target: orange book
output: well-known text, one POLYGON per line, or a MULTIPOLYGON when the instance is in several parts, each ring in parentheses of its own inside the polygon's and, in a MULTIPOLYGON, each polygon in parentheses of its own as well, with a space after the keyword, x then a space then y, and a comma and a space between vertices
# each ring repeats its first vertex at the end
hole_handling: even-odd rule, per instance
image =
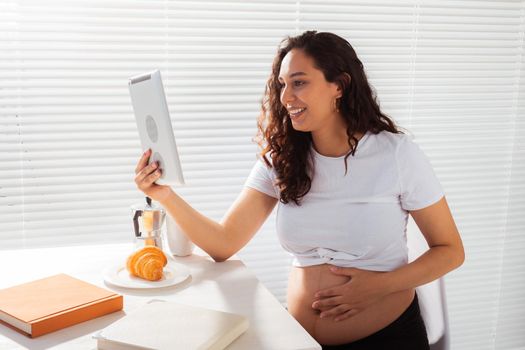
POLYGON ((60 274, 0 290, 0 322, 32 338, 120 310, 123 308, 123 296, 75 278, 65 274, 60 274))

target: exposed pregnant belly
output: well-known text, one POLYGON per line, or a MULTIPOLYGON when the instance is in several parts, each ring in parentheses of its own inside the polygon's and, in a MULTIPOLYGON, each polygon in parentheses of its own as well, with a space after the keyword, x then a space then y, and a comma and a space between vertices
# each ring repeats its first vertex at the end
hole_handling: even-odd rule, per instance
POLYGON ((349 277, 333 274, 328 268, 332 265, 325 264, 306 267, 292 267, 289 277, 287 298, 288 310, 293 317, 322 345, 335 345, 354 341, 367 336, 387 326, 401 315, 409 307, 415 293, 413 289, 391 294, 354 316, 338 322, 333 322, 334 316, 321 319, 319 310, 312 308, 315 293, 319 290, 342 284, 348 281, 349 277))

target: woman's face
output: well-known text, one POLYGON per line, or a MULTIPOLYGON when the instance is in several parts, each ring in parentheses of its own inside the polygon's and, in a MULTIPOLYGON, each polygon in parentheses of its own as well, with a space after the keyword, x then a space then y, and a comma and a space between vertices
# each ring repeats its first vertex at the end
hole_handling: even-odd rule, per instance
POLYGON ((341 91, 337 84, 328 82, 325 79, 322 71, 315 68, 313 59, 308 56, 300 49, 292 49, 283 59, 278 79, 281 84, 281 90, 280 101, 287 110, 293 126, 295 130, 304 131, 315 131, 327 126, 333 125, 337 118, 342 118, 335 110, 334 105, 335 99, 341 97, 341 91))

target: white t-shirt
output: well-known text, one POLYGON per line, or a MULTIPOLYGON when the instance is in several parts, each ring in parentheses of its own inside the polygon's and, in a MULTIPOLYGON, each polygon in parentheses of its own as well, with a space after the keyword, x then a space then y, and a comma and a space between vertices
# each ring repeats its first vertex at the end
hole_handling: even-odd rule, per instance
MULTIPOLYGON (((443 198, 444 192, 427 157, 409 135, 383 131, 377 134, 366 132, 359 142, 355 154, 347 159, 348 171, 345 177, 344 157, 327 157, 317 153, 313 147, 314 173, 310 191, 301 199, 299 207, 293 201, 286 204, 278 203, 276 229, 281 246, 294 256, 293 266, 309 266, 328 263, 333 265, 379 271, 390 271, 408 263, 406 229, 409 211, 424 208, 443 198)), ((265 162, 258 159, 244 185, 279 199, 279 189, 274 184, 276 177, 275 169, 266 167, 265 162)))

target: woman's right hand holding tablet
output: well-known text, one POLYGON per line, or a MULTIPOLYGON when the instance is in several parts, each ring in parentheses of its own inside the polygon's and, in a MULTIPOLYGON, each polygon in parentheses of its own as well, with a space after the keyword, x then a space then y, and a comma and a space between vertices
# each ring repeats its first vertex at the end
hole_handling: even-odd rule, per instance
POLYGON ((158 202, 164 202, 172 192, 171 186, 162 185, 158 185, 154 183, 162 175, 162 170, 158 167, 158 163, 154 162, 148 165, 149 158, 151 155, 151 149, 148 149, 141 157, 136 167, 135 172, 136 175, 134 179, 138 189, 142 191, 147 196, 158 202))

